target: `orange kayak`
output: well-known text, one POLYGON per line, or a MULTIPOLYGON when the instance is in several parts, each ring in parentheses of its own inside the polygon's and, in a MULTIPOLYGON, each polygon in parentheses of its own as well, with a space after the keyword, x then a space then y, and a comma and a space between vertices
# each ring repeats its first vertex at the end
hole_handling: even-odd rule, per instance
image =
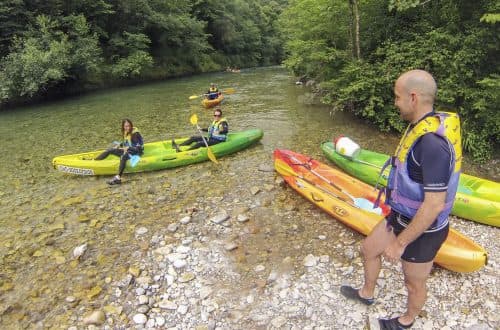
MULTIPOLYGON (((384 219, 390 212, 390 208, 382 203, 379 208, 373 209, 373 203, 377 197, 378 192, 372 187, 346 174, 307 156, 287 150, 278 149, 274 150, 274 165, 276 170, 292 188, 316 205, 341 222, 364 235, 368 235, 378 223, 384 219)), ((435 262, 445 268, 457 272, 472 272, 480 269, 487 263, 487 252, 480 246, 464 235, 451 228, 449 234, 435 258, 435 262)))
POLYGON ((215 99, 210 100, 206 98, 202 100, 202 103, 205 108, 210 108, 220 104, 224 99, 224 97, 222 93, 220 93, 218 97, 215 99))

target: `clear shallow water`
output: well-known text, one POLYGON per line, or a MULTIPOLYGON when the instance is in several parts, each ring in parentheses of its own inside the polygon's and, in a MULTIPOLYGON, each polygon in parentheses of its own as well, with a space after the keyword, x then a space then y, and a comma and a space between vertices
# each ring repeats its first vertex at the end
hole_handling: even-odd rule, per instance
MULTIPOLYGON (((80 306, 97 306, 104 304, 100 290, 112 279, 119 278, 138 262, 149 244, 135 237, 135 231, 140 225, 162 233, 167 225, 178 220, 186 206, 198 203, 204 198, 219 198, 235 207, 243 203, 251 187, 272 183, 256 169, 262 164, 272 165, 272 151, 276 148, 288 148, 327 162, 322 155, 319 144, 340 134, 347 135, 365 148, 390 153, 398 141, 398 136, 380 132, 345 113, 331 114, 328 107, 307 104, 310 97, 305 87, 295 85, 293 78, 281 68, 265 68, 232 73, 216 73, 133 87, 104 91, 51 103, 0 113, 0 130, 5 150, 0 159, 0 301, 0 324, 32 325, 42 321, 49 325, 63 325, 72 314, 64 300, 68 296, 75 296, 80 306), (209 162, 177 169, 132 175, 127 175, 122 187, 110 188, 105 184, 106 178, 80 177, 63 174, 52 169, 51 160, 56 155, 81 152, 101 148, 118 139, 121 119, 127 117, 141 130, 146 142, 194 134, 195 130, 189 121, 190 114, 197 113, 201 127, 212 121, 212 111, 203 109, 199 99, 191 101, 187 97, 205 92, 211 82, 215 82, 220 89, 235 88, 237 93, 228 96, 222 108, 232 131, 258 127, 264 130, 263 140, 254 147, 221 159, 221 166, 215 166, 209 162), (73 247, 88 243, 87 257, 77 261, 72 256, 73 247)), ((300 242, 287 236, 290 226, 295 232, 303 230, 284 218, 279 219, 276 212, 262 207, 259 215, 264 221, 261 225, 278 234, 282 241, 274 241, 284 250, 296 251, 298 246, 311 246, 319 250, 318 241, 300 242)), ((316 233, 341 227, 311 206, 297 209, 303 219, 321 218, 311 226, 316 233)), ((260 248, 265 243, 266 236, 254 236, 246 245, 246 260, 270 259, 260 248)), ((307 204, 299 196, 292 193, 286 196, 277 195, 282 206, 290 203, 307 204)), ((466 172, 482 176, 488 175, 468 166, 466 172)), ((268 201, 269 209, 277 206, 268 201)))

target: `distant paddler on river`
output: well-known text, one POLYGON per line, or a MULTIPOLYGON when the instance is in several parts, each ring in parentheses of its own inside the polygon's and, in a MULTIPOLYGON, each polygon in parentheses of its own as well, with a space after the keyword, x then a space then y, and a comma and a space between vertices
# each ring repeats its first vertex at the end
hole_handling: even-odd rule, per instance
POLYGON ((228 88, 221 91, 212 83, 209 90, 205 93, 200 95, 191 95, 188 100, 193 100, 201 97, 205 97, 202 101, 202 105, 206 108, 210 108, 219 105, 224 99, 224 94, 231 94, 235 93, 235 89, 233 88, 228 88))
POLYGON ((120 162, 118 170, 118 174, 108 181, 109 185, 121 184, 121 177, 125 168, 127 160, 130 160, 132 168, 140 159, 140 155, 143 155, 144 146, 143 139, 139 131, 129 119, 123 119, 121 129, 123 137, 123 141, 117 145, 106 150, 95 158, 96 161, 102 160, 111 155, 115 155, 120 157, 120 162))

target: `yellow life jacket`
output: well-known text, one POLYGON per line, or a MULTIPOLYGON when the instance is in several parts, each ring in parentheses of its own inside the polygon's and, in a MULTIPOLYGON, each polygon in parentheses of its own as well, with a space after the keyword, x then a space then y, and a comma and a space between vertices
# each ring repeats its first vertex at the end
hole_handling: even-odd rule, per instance
POLYGON ((448 222, 447 218, 452 208, 458 186, 461 169, 462 154, 460 124, 459 118, 457 114, 448 112, 436 112, 436 113, 423 119, 413 127, 409 124, 408 128, 400 141, 395 153, 384 166, 381 173, 390 162, 392 166, 389 176, 386 189, 387 202, 393 210, 401 214, 410 219, 413 218, 423 201, 425 192, 422 185, 412 180, 409 175, 407 164, 409 153, 419 138, 428 133, 434 133, 446 139, 452 147, 452 159, 455 163, 452 169, 450 165, 450 175, 444 209, 439 214, 435 222, 426 231, 428 232, 438 230, 446 226, 448 222))

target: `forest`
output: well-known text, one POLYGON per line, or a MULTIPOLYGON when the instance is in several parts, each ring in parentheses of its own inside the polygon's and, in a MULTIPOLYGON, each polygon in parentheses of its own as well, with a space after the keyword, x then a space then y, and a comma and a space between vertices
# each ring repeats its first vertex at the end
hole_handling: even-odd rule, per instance
POLYGON ((296 76, 314 83, 314 91, 336 111, 349 111, 384 130, 402 131, 404 126, 393 106, 393 82, 402 71, 415 68, 425 69, 432 73, 438 82, 437 107, 458 111, 462 120, 464 149, 477 161, 487 160, 498 151, 500 143, 500 105, 499 44, 500 3, 493 0, 274 0, 219 0, 66 0, 5 0, 0 3, 0 106, 8 106, 21 101, 40 99, 51 95, 61 96, 85 90, 198 73, 224 70, 227 66, 243 68, 282 64, 296 76))

